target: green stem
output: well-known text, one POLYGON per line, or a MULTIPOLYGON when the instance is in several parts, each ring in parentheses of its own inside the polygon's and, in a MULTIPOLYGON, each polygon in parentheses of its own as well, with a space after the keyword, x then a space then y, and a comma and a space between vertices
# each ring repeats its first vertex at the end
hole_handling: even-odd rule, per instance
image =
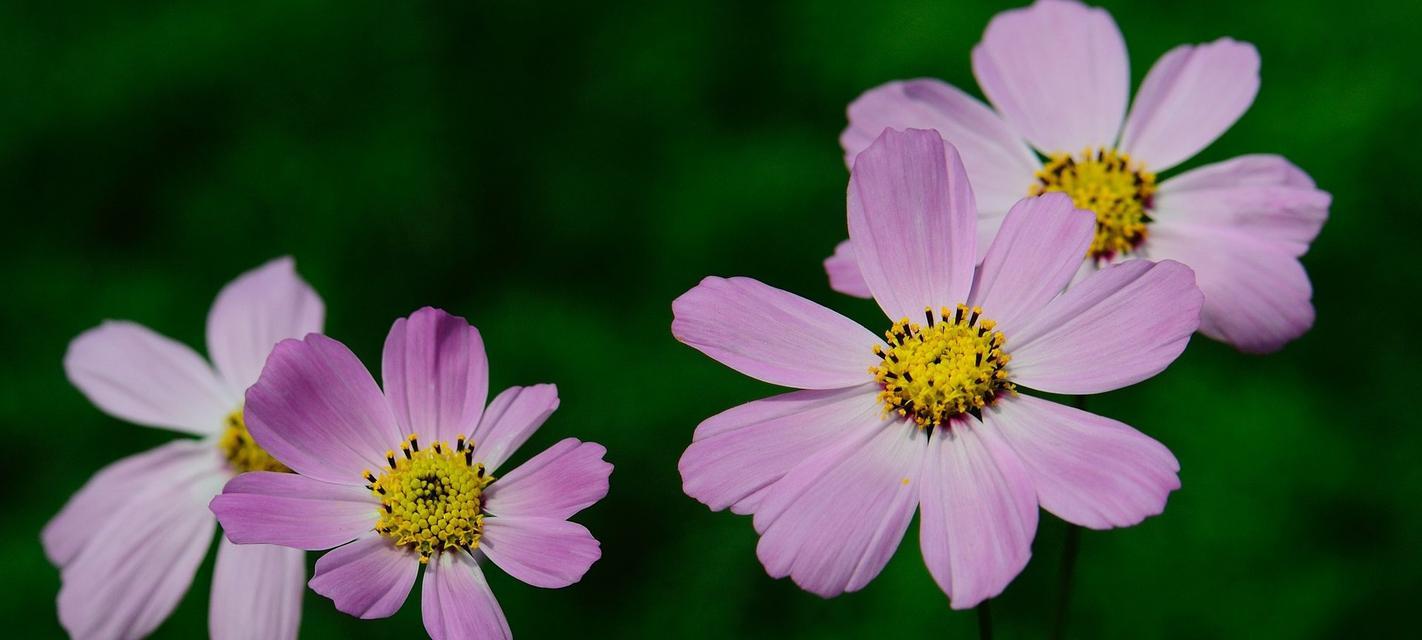
MULTIPOLYGON (((1066 630, 1074 581, 1074 573, 1080 542, 1081 526, 1067 522, 1059 576, 1059 592, 1054 629, 1051 637, 1055 640, 1063 640, 1066 635, 1066 630)), ((1086 403, 1086 396, 1075 396, 1073 403, 1074 408, 1085 411, 1086 403)))
POLYGON ((992 626, 990 608, 989 604, 991 600, 983 600, 976 608, 980 640, 991 640, 992 636, 992 626))

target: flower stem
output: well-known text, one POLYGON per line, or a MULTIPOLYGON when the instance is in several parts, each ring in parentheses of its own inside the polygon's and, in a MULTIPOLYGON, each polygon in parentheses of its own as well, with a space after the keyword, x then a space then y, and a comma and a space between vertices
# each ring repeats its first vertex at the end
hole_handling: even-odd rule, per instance
MULTIPOLYGON (((1055 640, 1061 640, 1065 638, 1073 584, 1074 571, 1080 543, 1081 527, 1067 521, 1059 577, 1059 596, 1055 620, 1055 626, 1051 637, 1055 640)), ((1085 411, 1087 402, 1085 396, 1075 396, 1073 403, 1074 408, 1085 411)))
POLYGON ((989 604, 991 600, 983 600, 976 608, 980 640, 991 640, 992 636, 992 626, 990 608, 989 604))

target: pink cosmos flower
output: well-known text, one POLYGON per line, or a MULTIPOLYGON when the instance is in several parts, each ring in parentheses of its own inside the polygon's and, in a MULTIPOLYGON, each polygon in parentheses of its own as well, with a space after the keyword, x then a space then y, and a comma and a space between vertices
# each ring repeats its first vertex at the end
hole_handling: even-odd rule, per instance
POLYGON ((429 307, 394 322, 383 349, 384 393, 357 358, 343 344, 319 334, 278 344, 257 382, 248 392, 246 413, 254 440, 297 473, 249 472, 231 480, 211 504, 229 539, 238 544, 267 543, 309 550, 334 549, 318 560, 310 588, 332 600, 340 611, 363 618, 389 617, 403 605, 421 565, 426 565, 421 596, 425 628, 434 639, 511 637, 508 625, 477 563, 484 556, 518 579, 538 587, 555 588, 575 584, 600 556, 599 542, 582 526, 566 519, 607 495, 610 470, 602 445, 566 438, 503 476, 494 473, 559 405, 554 385, 508 388, 485 408, 489 369, 481 336, 466 320, 429 307))
POLYGON ((976 272, 975 198, 957 152, 934 131, 885 131, 855 162, 848 193, 849 231, 869 290, 892 323, 884 340, 836 312, 749 278, 707 278, 673 303, 675 337, 733 369, 765 382, 801 389, 734 408, 702 422, 679 464, 686 493, 714 509, 754 515, 759 558, 772 577, 790 576, 800 587, 825 597, 860 589, 878 574, 897 546, 916 510, 921 510, 920 544, 928 568, 955 608, 968 608, 1001 592, 1027 562, 1040 506, 1070 522, 1097 529, 1131 525, 1163 510, 1169 492, 1179 487, 1177 461, 1164 446, 1120 422, 1016 392, 1017 385, 1054 393, 1087 394, 1113 390, 1153 376, 1178 357, 1197 327, 1202 298, 1190 269, 1174 261, 1130 260, 1104 268, 1064 291, 1093 235, 1093 216, 1058 193, 1022 200, 1012 207, 976 272))
MULTIPOLYGON (((1148 73, 1127 116, 1128 60, 1122 36, 1107 11, 1060 0, 1040 0, 1029 7, 1001 12, 991 21, 972 55, 974 73, 995 111, 956 88, 931 78, 892 82, 865 93, 848 108, 850 124, 840 138, 849 164, 886 128, 934 128, 959 148, 979 202, 979 247, 986 247, 1012 205, 1025 195, 1059 191, 1071 195, 1077 206, 1095 212, 1098 223, 1082 269, 1089 270, 1129 257, 1177 260, 1191 266, 1206 297, 1200 331, 1247 352, 1273 352, 1310 329, 1314 318, 1311 283, 1299 260, 1325 221, 1331 199, 1302 171, 1278 155, 1249 155, 1185 172, 1156 185, 1156 176, 1196 154, 1226 131, 1252 103, 1259 87, 1259 55, 1252 45, 1225 38, 1201 45, 1183 45, 1166 53, 1148 73)), ((834 289, 866 298, 870 292, 856 264, 855 249, 846 240, 825 263, 834 289)))
MULTIPOLYGON (((188 588, 210 545, 216 521, 205 505, 234 474, 251 469, 285 470, 251 440, 243 423, 242 394, 256 380, 266 357, 279 340, 322 330, 325 306, 315 292, 296 275, 291 258, 280 258, 242 275, 221 290, 207 317, 207 344, 215 369, 190 348, 134 323, 109 321, 71 341, 63 363, 70 381, 103 411, 134 423, 194 435, 118 461, 97 473, 42 530, 45 555, 61 570, 62 584, 57 603, 60 622, 73 638, 136 638, 146 636, 167 618, 188 588)), ((210 601, 209 630, 213 638, 294 638, 297 632, 305 568, 303 552, 276 546, 237 546, 220 541, 210 601)))

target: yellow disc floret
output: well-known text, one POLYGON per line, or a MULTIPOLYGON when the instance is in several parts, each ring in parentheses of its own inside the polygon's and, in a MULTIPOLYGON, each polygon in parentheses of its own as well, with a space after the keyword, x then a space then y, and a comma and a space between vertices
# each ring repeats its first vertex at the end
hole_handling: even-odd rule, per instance
POLYGON ((486 473, 482 463, 473 463, 472 445, 466 445, 464 436, 459 436, 453 450, 445 442, 435 442, 429 449, 421 450, 416 436, 412 434, 401 447, 401 456, 393 450, 387 452, 388 468, 378 477, 366 470, 365 477, 373 494, 381 501, 380 517, 375 526, 376 531, 392 539, 397 545, 408 546, 418 552, 422 563, 427 563, 433 553, 458 548, 472 550, 477 547, 482 530, 483 515, 481 503, 484 488, 494 479, 486 473))
POLYGON ((240 473, 251 471, 291 472, 291 470, 273 457, 255 443, 245 425, 243 411, 239 409, 228 415, 225 424, 225 429, 218 442, 218 448, 224 455, 233 471, 240 473))
POLYGON ((876 345, 873 352, 882 358, 882 363, 869 369, 882 388, 879 398, 886 410, 912 420, 921 428, 950 424, 951 418, 989 406, 998 395, 1015 391, 1005 367, 1011 357, 1003 349, 1005 338, 992 320, 981 318, 982 308, 959 305, 954 311, 944 307, 936 320, 931 309, 925 309, 926 325, 920 325, 903 318, 885 334, 889 344, 888 349, 876 345))
POLYGON ((1104 261, 1133 251, 1145 240, 1155 191, 1155 176, 1125 154, 1112 149, 1086 149, 1077 157, 1064 153, 1053 154, 1048 161, 1036 174, 1038 182, 1030 187, 1029 194, 1034 196, 1049 192, 1061 192, 1071 196, 1076 207, 1094 212, 1097 220, 1096 231, 1088 253, 1089 257, 1104 261))

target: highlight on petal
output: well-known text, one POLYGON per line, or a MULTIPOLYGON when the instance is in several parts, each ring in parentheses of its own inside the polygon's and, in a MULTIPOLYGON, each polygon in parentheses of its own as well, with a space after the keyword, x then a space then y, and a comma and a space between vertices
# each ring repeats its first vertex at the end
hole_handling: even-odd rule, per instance
POLYGON ((1193 156, 1214 141, 1239 119, 1252 103, 1259 89, 1260 58, 1255 46, 1225 37, 1207 44, 1178 46, 1161 57, 1149 71, 1143 82, 1122 132, 1120 148, 1158 174, 1193 156))
MULTIPOLYGON (((1273 245, 1279 250, 1294 256, 1304 255, 1326 220, 1331 200, 1330 194, 1318 189, 1307 174, 1281 156, 1260 154, 1243 156, 1197 168, 1172 178, 1161 185, 1156 197, 1153 229, 1169 228, 1211 230, 1236 234, 1273 245)), ((1147 241, 1147 251, 1155 244, 1147 241)))
POLYGON ((837 292, 861 298, 871 298, 872 294, 859 269, 852 245, 849 240, 844 240, 837 245, 833 254, 823 262, 830 281, 831 288, 837 292))
POLYGON ((924 433, 910 422, 890 418, 860 425, 836 444, 809 457, 769 490, 753 520, 761 535, 756 554, 772 578, 790 577, 799 587, 825 598, 862 589, 880 572, 898 546, 917 506, 921 465, 926 451, 924 433))
POLYGON ((384 344, 382 364, 384 390, 402 433, 415 433, 428 442, 445 441, 452 444, 458 435, 471 434, 480 421, 488 391, 488 364, 481 335, 466 319, 426 306, 406 318, 396 319, 384 344))
POLYGON ((324 335, 312 334, 301 340, 286 340, 276 346, 258 382, 247 391, 244 419, 255 442, 279 461, 301 474, 325 482, 365 485, 364 471, 386 467, 386 453, 405 441, 384 396, 364 366, 346 346, 324 335))
POLYGON ((1039 0, 1029 7, 1005 11, 993 18, 972 54, 973 70, 984 93, 1008 123, 1044 154, 1059 152, 1074 153, 1087 148, 1113 147, 1120 130, 1128 99, 1129 63, 1124 40, 1109 12, 1072 1, 1039 0))
POLYGON ((297 637, 305 579, 305 553, 299 550, 273 545, 236 545, 223 538, 219 543, 210 601, 209 632, 213 640, 291 640, 297 637))
POLYGON ((936 582, 950 598, 952 609, 967 609, 1001 593, 1028 563, 1038 520, 1037 502, 1030 476, 1011 448, 970 414, 948 429, 937 429, 930 440, 920 485, 921 495, 921 548, 927 565, 936 582))
POLYGON ((800 390, 740 405, 705 420, 697 427, 692 443, 683 454, 678 465, 686 493, 716 511, 728 508, 739 514, 753 513, 769 488, 793 468, 814 454, 831 446, 846 434, 855 432, 860 425, 877 423, 882 409, 876 398, 879 388, 871 383, 855 387, 835 390, 800 390))
POLYGON ((278 342, 288 338, 303 338, 306 334, 322 332, 324 319, 324 304, 314 290, 296 274, 293 258, 281 257, 243 274, 222 289, 209 312, 207 320, 207 344, 210 357, 230 389, 239 398, 246 389, 257 381, 267 357, 278 342))
POLYGON ((557 518, 533 517, 489 517, 484 520, 484 528, 479 549, 505 572, 525 583, 542 588, 562 588, 578 582, 592 565, 601 555, 600 544, 584 526, 557 518))
POLYGON ((408 549, 395 547, 389 539, 376 532, 324 554, 316 563, 314 575, 308 584, 312 590, 332 600, 339 611, 364 619, 372 619, 388 617, 400 609, 414 584, 420 564, 418 554, 408 549))
POLYGON ((215 466, 203 472, 174 477, 146 486, 126 504, 123 510, 95 528, 92 539, 97 543, 86 545, 79 555, 62 568, 58 610, 61 625, 75 638, 144 637, 153 631, 172 612, 187 590, 210 545, 216 524, 204 503, 220 486, 222 474, 215 466))
POLYGON ((424 627, 433 640, 447 640, 473 638, 493 640, 510 640, 512 635, 502 610, 489 587, 479 566, 470 555, 462 550, 436 554, 427 566, 423 581, 421 598, 424 627))
POLYGON ((934 129, 960 152, 980 211, 1002 215, 1025 194, 1027 185, 1032 184, 1040 163, 1020 135, 987 106, 955 87, 933 78, 889 82, 866 92, 848 106, 849 125, 840 137, 848 166, 853 169, 855 157, 877 139, 885 129, 934 129))
POLYGON ((232 395, 207 363, 192 349, 135 323, 119 321, 106 321, 98 327, 85 332, 71 342, 64 358, 64 369, 70 381, 95 405, 108 414, 140 425, 165 428, 200 435, 209 435, 220 431, 227 415, 240 405, 240 398, 232 395))
POLYGON ((1024 394, 1005 398, 982 412, 985 426, 1001 436, 1021 460, 1042 507, 1069 522, 1094 529, 1130 526, 1163 512, 1169 493, 1180 487, 1177 461, 1165 446, 1121 422, 1024 394))
POLYGON ((1159 225, 1151 240, 1151 255, 1175 258, 1187 263, 1194 269, 1205 297, 1199 330, 1207 336, 1230 344, 1247 353, 1271 353, 1306 333, 1313 325, 1315 313, 1311 300, 1313 287, 1300 261, 1279 244, 1264 242, 1229 230, 1209 227, 1159 225))
POLYGON ((1070 197, 1060 193, 1049 193, 1035 198, 1022 199, 1009 213, 977 273, 969 305, 981 306, 986 314, 1008 335, 1065 289, 1079 268, 1095 232, 1095 214, 1075 208, 1070 197))
POLYGON ((565 519, 605 497, 609 486, 608 479, 614 467, 603 459, 607 450, 597 443, 583 442, 575 438, 566 438, 499 478, 485 490, 483 507, 488 513, 498 516, 565 519))
POLYGON ((856 159, 848 192, 848 220, 850 236, 863 279, 890 320, 920 317, 925 308, 951 307, 967 299, 976 259, 976 231, 977 211, 971 186, 957 150, 934 131, 916 130, 901 131, 887 130, 856 159))
POLYGON ((510 387, 496 396, 483 414, 480 424, 471 434, 475 459, 484 463, 488 471, 495 471, 536 431, 560 405, 556 386, 551 384, 541 384, 527 387, 510 387))
POLYGON ((1129 260, 1095 272, 1049 303, 1009 339, 1007 349, 1013 357, 1010 369, 1014 381, 1027 387, 1053 393, 1076 394, 1100 393, 1133 384, 1158 374, 1181 354, 1198 325, 1203 298, 1191 269, 1175 261, 1129 260))
POLYGON ((884 343, 867 329, 831 310, 803 298, 745 277, 724 278, 709 277, 674 301, 672 331, 677 339, 731 368, 756 379, 787 387, 821 389, 852 386, 869 380, 868 368, 878 361, 872 349, 884 343))
POLYGON ((308 550, 328 549, 351 541, 371 530, 378 519, 379 504, 365 487, 328 483, 292 473, 250 472, 236 476, 226 484, 221 494, 212 499, 210 508, 222 524, 227 538, 238 544, 280 545, 308 550))
POLYGON ((54 564, 62 569, 78 557, 113 517, 128 512, 133 503, 153 487, 174 482, 190 482, 220 469, 221 459, 210 443, 186 439, 173 441, 145 452, 124 458, 107 466, 92 477, 42 529, 41 538, 46 556, 54 564))

